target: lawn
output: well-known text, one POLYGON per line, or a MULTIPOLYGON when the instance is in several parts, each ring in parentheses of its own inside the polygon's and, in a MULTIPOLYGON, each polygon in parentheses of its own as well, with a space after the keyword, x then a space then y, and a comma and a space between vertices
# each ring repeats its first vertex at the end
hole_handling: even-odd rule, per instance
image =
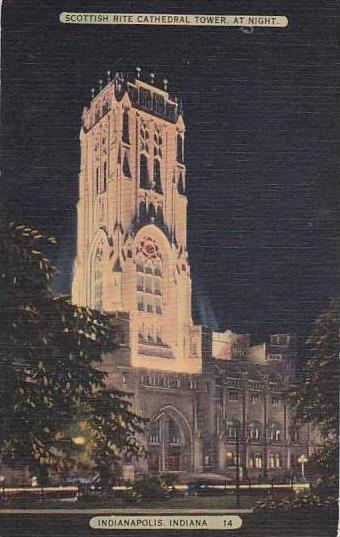
POLYGON ((156 509, 161 511, 163 508, 170 509, 190 510, 201 509, 234 509, 238 507, 247 509, 253 506, 256 502, 261 500, 260 496, 242 495, 239 505, 237 505, 236 496, 229 494, 224 496, 179 496, 162 500, 145 500, 138 503, 131 503, 115 497, 108 498, 95 495, 84 497, 74 502, 63 502, 52 500, 15 500, 9 501, 1 505, 1 509, 67 509, 71 511, 73 509, 94 509, 98 508, 111 510, 118 509, 129 509, 138 511, 138 508, 145 509, 156 509))

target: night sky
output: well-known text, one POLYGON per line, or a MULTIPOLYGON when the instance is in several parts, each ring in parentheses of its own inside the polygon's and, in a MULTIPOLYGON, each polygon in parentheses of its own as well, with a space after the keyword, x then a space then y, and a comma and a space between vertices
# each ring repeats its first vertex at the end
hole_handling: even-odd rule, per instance
POLYGON ((186 128, 186 157, 189 205, 188 224, 189 251, 195 290, 195 319, 220 327, 254 333, 257 337, 288 330, 304 336, 310 329, 310 323, 336 292, 337 205, 336 190, 336 30, 335 26, 336 2, 284 1, 267 3, 271 10, 263 9, 263 2, 137 1, 115 2, 4 0, 2 19, 2 134, 3 150, 2 199, 11 219, 37 226, 58 239, 58 247, 50 254, 61 270, 56 285, 59 291, 69 292, 76 237, 77 176, 79 169, 79 133, 81 110, 89 101, 91 91, 108 70, 134 73, 136 65, 142 66, 142 77, 147 80, 150 71, 155 71, 158 85, 165 76, 169 81, 169 91, 183 100, 186 128), (285 29, 256 29, 250 35, 234 29, 62 25, 58 19, 60 11, 89 11, 287 15, 290 25, 285 29))

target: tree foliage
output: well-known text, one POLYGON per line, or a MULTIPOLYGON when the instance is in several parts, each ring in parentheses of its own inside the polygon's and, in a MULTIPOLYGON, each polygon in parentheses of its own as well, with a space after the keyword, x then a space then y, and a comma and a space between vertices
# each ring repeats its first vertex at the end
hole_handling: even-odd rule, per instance
POLYGON ((28 465, 31 471, 42 476, 50 471, 65 472, 79 463, 86 453, 102 475, 113 471, 122 452, 137 457, 143 454, 143 449, 136 439, 143 429, 143 420, 132 412, 126 394, 118 391, 107 390, 105 384, 106 373, 98 367, 102 359, 103 352, 112 352, 118 343, 117 326, 111 316, 86 308, 72 305, 67 298, 55 294, 49 285, 57 271, 43 252, 56 241, 27 226, 13 224, 7 225, 2 224, 0 228, 0 267, 1 287, 0 310, 0 414, 2 426, 0 433, 0 452, 2 461, 8 464, 20 463, 28 465))
POLYGON ((298 387, 292 395, 298 418, 303 421, 311 421, 318 426, 323 436, 338 436, 339 426, 339 380, 340 304, 340 300, 336 298, 315 322, 313 332, 307 343, 307 349, 309 356, 302 373, 302 377, 298 387))
POLYGON ((314 490, 320 494, 327 493, 336 493, 338 486, 339 446, 338 442, 339 428, 339 383, 340 299, 334 299, 329 306, 319 317, 315 323, 313 332, 307 343, 309 358, 306 362, 299 385, 293 393, 291 398, 296 410, 298 420, 314 423, 320 431, 322 439, 322 444, 318 446, 308 463, 308 473, 316 479, 314 483, 314 490))

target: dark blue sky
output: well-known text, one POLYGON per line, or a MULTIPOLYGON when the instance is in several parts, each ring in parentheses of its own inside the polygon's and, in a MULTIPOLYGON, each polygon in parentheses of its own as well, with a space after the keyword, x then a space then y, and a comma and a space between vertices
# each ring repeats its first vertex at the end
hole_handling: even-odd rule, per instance
POLYGON ((201 320, 215 320, 220 327, 264 335, 271 332, 289 330, 302 334, 309 330, 309 324, 335 293, 337 233, 336 160, 336 2, 284 1, 270 2, 270 13, 263 9, 263 2, 137 1, 115 2, 57 1, 48 6, 41 0, 4 0, 2 20, 2 130, 3 156, 2 195, 11 218, 35 225, 58 238, 58 247, 53 256, 60 269, 59 288, 68 292, 75 249, 77 185, 79 162, 78 140, 81 109, 88 102, 91 89, 107 70, 133 72, 137 64, 141 66, 145 77, 153 70, 158 81, 168 77, 170 90, 183 100, 187 130, 186 144, 189 208, 188 228, 190 256, 196 294, 196 310, 201 311, 201 320), (61 11, 91 11, 125 12, 156 12, 285 15, 289 17, 289 27, 281 30, 257 29, 250 35, 236 29, 94 26, 61 25, 57 18, 61 11))

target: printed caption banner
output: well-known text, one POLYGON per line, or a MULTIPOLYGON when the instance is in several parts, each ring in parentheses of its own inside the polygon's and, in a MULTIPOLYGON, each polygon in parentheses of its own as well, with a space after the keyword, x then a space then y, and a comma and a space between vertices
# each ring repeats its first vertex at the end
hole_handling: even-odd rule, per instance
POLYGON ((184 26, 208 26, 231 27, 242 27, 246 26, 253 27, 283 28, 288 26, 288 18, 284 16, 260 15, 212 15, 188 14, 184 15, 164 14, 121 13, 86 13, 62 12, 59 18, 61 23, 78 24, 138 25, 161 25, 184 26))
POLYGON ((230 515, 143 515, 124 516, 122 515, 111 515, 109 516, 99 516, 93 517, 90 521, 90 527, 94 529, 125 529, 129 530, 134 529, 176 529, 180 530, 189 529, 232 530, 238 529, 243 525, 240 516, 230 515))

